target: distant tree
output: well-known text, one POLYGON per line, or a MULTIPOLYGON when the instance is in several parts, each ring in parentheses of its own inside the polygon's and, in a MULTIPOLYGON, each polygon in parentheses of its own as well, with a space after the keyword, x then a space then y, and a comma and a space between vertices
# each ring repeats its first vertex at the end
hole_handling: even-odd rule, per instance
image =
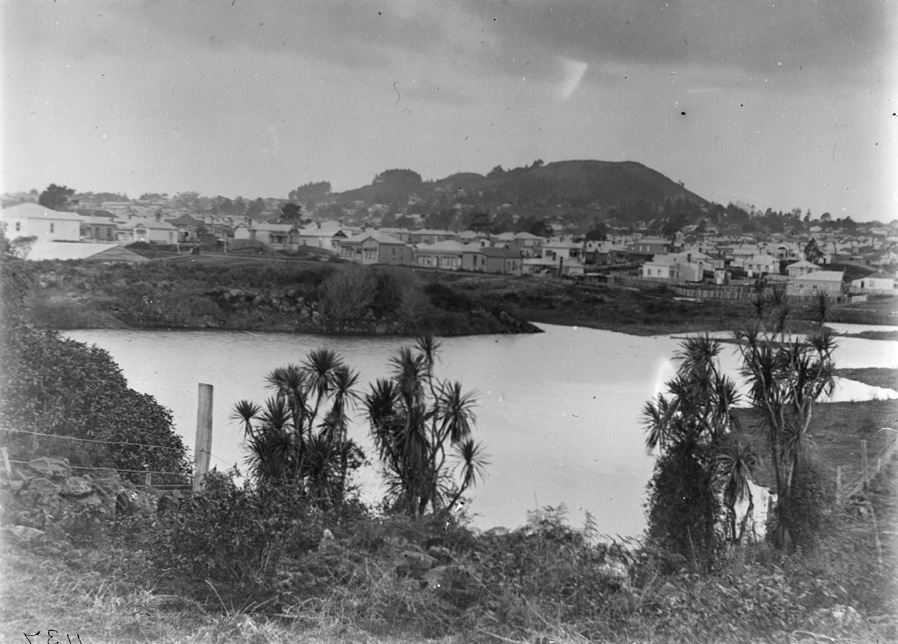
POLYGON ((467 228, 475 232, 488 233, 491 227, 491 219, 489 214, 481 211, 473 213, 468 217, 467 228))
POLYGON ((495 178, 501 176, 505 174, 505 170, 503 169, 501 165, 496 165, 487 175, 488 178, 495 178))
POLYGON ((288 200, 296 202, 312 202, 322 199, 331 193, 331 184, 327 181, 321 181, 319 182, 312 182, 302 185, 288 193, 288 200))
POLYGON ((256 217, 262 214, 265 210, 266 205, 264 200, 260 197, 249 203, 246 212, 246 216, 251 217, 256 217))
POLYGON ((281 208, 282 217, 281 218, 288 222, 298 225, 300 224, 302 213, 302 206, 299 204, 291 202, 286 202, 281 208))
POLYGON ((541 168, 544 164, 543 160, 541 159, 536 159, 533 163, 531 167, 535 169, 541 168))
POLYGON ((78 202, 72 198, 75 192, 75 188, 69 188, 64 185, 58 185, 51 183, 40 195, 38 199, 39 204, 51 210, 63 211, 70 210, 76 206, 78 202))
POLYGON ((586 239, 590 241, 603 241, 607 239, 607 228, 603 223, 598 223, 592 228, 586 232, 586 239))
POLYGON ((553 231, 552 227, 543 219, 537 217, 527 229, 526 232, 543 237, 549 237, 552 235, 553 231))
POLYGON ((414 171, 409 169, 390 169, 376 175, 371 184, 376 184, 392 182, 402 182, 421 183, 422 179, 421 175, 414 171))
POLYGON ((807 262, 816 263, 823 258, 823 253, 819 248, 815 239, 811 238, 804 248, 804 256, 807 262))
POLYGON ((830 222, 832 221, 832 217, 830 213, 829 212, 825 212, 820 216, 820 221, 825 222, 830 222))

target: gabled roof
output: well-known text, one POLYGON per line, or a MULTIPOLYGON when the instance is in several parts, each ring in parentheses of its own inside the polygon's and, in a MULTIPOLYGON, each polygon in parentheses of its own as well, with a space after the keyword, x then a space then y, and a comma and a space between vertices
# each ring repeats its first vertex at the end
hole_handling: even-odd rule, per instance
POLYGON ((369 231, 365 231, 359 234, 353 236, 341 242, 344 244, 358 244, 370 239, 374 240, 378 243, 383 244, 406 246, 405 243, 395 238, 380 231, 374 230, 369 231))
POLYGON ((82 219, 77 213, 58 211, 50 209, 35 203, 23 203, 11 207, 0 210, 0 220, 6 220, 14 218, 31 219, 77 221, 81 223, 82 219))
POLYGON ((786 270, 798 268, 812 268, 817 269, 821 268, 818 265, 808 261, 805 258, 796 262, 788 264, 786 267, 786 270))
POLYGON ((175 226, 201 226, 204 222, 200 220, 195 218, 188 214, 182 214, 177 217, 166 220, 171 224, 175 226))
POLYGON ((881 268, 873 273, 867 275, 863 277, 852 280, 852 282, 857 282, 868 279, 896 280, 896 275, 885 271, 885 270, 881 268))

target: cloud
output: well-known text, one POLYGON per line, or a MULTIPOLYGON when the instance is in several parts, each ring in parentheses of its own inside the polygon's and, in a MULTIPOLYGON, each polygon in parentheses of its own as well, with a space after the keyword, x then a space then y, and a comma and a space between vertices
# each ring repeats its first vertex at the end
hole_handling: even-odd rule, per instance
POLYGON ((564 78, 559 88, 558 94, 561 101, 563 102, 568 100, 579 85, 589 65, 582 61, 573 60, 562 56, 562 62, 564 69, 564 78))
POLYGON ((614 2, 596 2, 592 0, 503 0, 496 2, 461 0, 465 9, 487 26, 495 47, 500 53, 490 60, 510 74, 518 74, 517 61, 532 60, 544 62, 539 68, 547 75, 551 72, 545 63, 558 53, 593 65, 601 60, 653 66, 701 65, 741 71, 749 75, 802 70, 841 80, 856 79, 860 84, 891 63, 898 13, 887 0, 860 3, 846 0, 668 0, 630 0, 614 2))

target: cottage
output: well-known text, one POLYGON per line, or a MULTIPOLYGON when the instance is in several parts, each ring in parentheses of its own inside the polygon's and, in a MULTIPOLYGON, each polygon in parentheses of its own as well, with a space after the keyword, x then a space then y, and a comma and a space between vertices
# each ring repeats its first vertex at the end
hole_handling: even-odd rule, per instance
POLYGON ((641 272, 642 277, 659 280, 672 281, 679 281, 680 277, 680 268, 678 259, 669 255, 661 254, 656 254, 652 260, 643 264, 641 272))
POLYGON ((466 248, 462 253, 462 269, 472 271, 501 274, 521 275, 523 270, 523 259, 520 252, 511 249, 487 247, 488 248, 466 248))
POLYGON ((829 297, 839 297, 843 292, 844 271, 828 271, 820 270, 788 280, 787 294, 802 296, 825 295, 829 297))
POLYGON ((358 263, 367 265, 374 264, 409 265, 413 264, 413 251, 410 246, 395 238, 376 230, 366 231, 339 242, 340 257, 358 263))
POLYGON ((786 273, 789 278, 799 277, 814 272, 822 270, 821 267, 804 259, 790 264, 786 265, 786 273))
POLYGON ((118 225, 116 236, 118 242, 127 244, 137 242, 171 244, 176 243, 178 230, 168 222, 151 218, 134 218, 118 225))
POLYGON ((420 244, 416 246, 414 251, 415 265, 422 267, 450 270, 459 270, 462 265, 462 255, 467 246, 452 239, 431 244, 420 244))
POLYGON ((11 240, 24 237, 35 237, 39 240, 52 241, 78 241, 81 236, 81 230, 82 218, 76 213, 55 211, 35 203, 23 203, 18 205, 0 210, 0 219, 6 226, 6 235, 11 240))
POLYGON ((339 251, 340 242, 346 240, 351 236, 343 226, 341 222, 329 221, 316 223, 298 230, 296 237, 298 246, 303 247, 311 247, 326 250, 337 254, 339 251))
POLYGON ((860 279, 851 280, 851 292, 859 294, 869 294, 892 295, 898 294, 898 282, 895 275, 881 269, 860 279))
POLYGON ((114 242, 116 238, 117 227, 113 220, 109 218, 100 216, 85 216, 81 215, 82 220, 79 227, 80 231, 80 239, 101 242, 114 242))

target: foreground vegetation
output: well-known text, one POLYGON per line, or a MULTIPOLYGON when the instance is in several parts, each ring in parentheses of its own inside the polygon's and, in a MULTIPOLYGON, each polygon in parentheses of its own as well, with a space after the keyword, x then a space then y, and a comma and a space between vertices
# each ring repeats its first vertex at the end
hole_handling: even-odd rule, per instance
MULTIPOLYGON (((658 400, 657 446, 665 446, 657 469, 673 484, 650 487, 648 538, 625 543, 601 537, 590 517, 582 528, 569 525, 563 508, 542 508, 520 529, 477 533, 454 508, 486 465, 473 439, 472 401, 459 384, 440 381, 433 372, 433 340, 425 339, 394 359, 392 378, 376 383, 364 397, 354 389, 354 373, 329 352, 312 352, 301 364, 277 369, 268 378, 274 395, 262 405, 240 400, 234 410, 244 423, 253 473, 243 482, 230 473, 210 473, 202 493, 163 493, 124 482, 121 491, 139 502, 95 505, 55 500, 51 509, 29 506, 27 492, 45 479, 17 463, 13 478, 0 484, 4 531, 2 619, 5 633, 57 632, 90 641, 234 642, 341 641, 571 641, 647 642, 868 641, 895 639, 898 568, 894 539, 882 539, 876 523, 896 518, 892 467, 867 496, 846 507, 836 504, 831 483, 822 477, 815 490, 813 523, 794 510, 805 501, 774 478, 789 506, 777 508, 775 526, 788 525, 789 535, 759 544, 737 538, 731 514, 706 512, 722 480, 717 439, 730 427, 709 424, 719 401, 734 401, 725 382, 713 377, 711 344, 705 339, 684 346, 692 362, 669 387, 677 402, 674 414, 658 400), (389 489, 379 508, 364 507, 350 484, 353 465, 364 458, 345 434, 347 401, 355 395, 362 399, 389 489), (682 488, 706 500, 691 524, 656 511, 682 488), (450 469, 446 456, 457 449, 459 469, 450 469)), ((27 429, 30 442, 1 436, 22 461, 50 450, 81 465, 138 471, 145 458, 171 473, 173 485, 184 481, 184 451, 165 412, 150 399, 136 399, 107 355, 30 326, 27 315, 29 276, 3 262, 4 332, 3 429, 27 429), (90 450, 74 451, 61 438, 37 437, 37 432, 90 439, 90 450), (126 441, 135 435, 166 450, 126 441), (142 417, 122 406, 144 404, 142 417)), ((809 440, 803 405, 814 391, 832 375, 825 345, 817 359, 800 347, 760 341, 746 338, 747 363, 764 368, 768 351, 775 384, 753 390, 753 402, 778 406, 792 422, 776 431, 753 432, 785 473, 809 471, 796 443, 809 440)), ((848 424, 861 423, 849 410, 848 424)))

